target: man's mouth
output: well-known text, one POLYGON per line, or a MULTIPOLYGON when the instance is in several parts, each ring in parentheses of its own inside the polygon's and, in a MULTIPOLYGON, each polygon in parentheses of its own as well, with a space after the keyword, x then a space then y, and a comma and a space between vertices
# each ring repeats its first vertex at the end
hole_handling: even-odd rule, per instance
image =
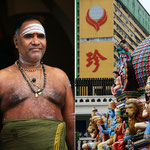
POLYGON ((35 51, 41 51, 42 49, 43 48, 33 47, 35 48, 31 48, 28 50, 35 51))

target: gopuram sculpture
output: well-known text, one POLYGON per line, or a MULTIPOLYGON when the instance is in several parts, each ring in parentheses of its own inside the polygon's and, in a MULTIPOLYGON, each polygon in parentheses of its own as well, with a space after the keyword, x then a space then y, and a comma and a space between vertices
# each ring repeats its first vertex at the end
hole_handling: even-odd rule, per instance
POLYGON ((118 54, 119 58, 118 64, 118 68, 121 68, 125 65, 125 61, 131 61, 131 55, 126 45, 126 40, 121 40, 119 44, 116 44, 117 47, 116 50, 118 54))
MULTIPOLYGON (((105 139, 99 141, 91 147, 88 147, 88 150, 92 149, 99 150, 150 150, 150 35, 141 43, 138 46, 131 55, 126 45, 126 41, 122 40, 116 47, 116 50, 118 54, 118 66, 115 71, 119 75, 115 77, 114 84, 112 87, 112 94, 114 95, 115 101, 111 101, 108 106, 108 117, 107 115, 103 121, 101 116, 97 114, 102 113, 97 110, 94 117, 98 120, 93 122, 94 118, 91 119, 90 122, 96 124, 97 128, 98 135, 103 133, 103 134, 107 135, 105 139), (118 76, 120 76, 118 82, 116 80, 118 76), (116 90, 121 89, 120 92, 116 90)), ((90 132, 95 130, 89 130, 90 132)), ((87 149, 84 146, 83 149, 87 149)))
POLYGON ((83 144, 82 147, 83 149, 88 150, 97 150, 97 145, 102 142, 106 141, 108 138, 107 134, 106 134, 102 131, 106 129, 106 127, 105 127, 107 123, 106 122, 107 119, 106 116, 93 115, 93 110, 95 113, 95 110, 97 109, 93 108, 92 113, 90 120, 90 122, 87 130, 88 130, 89 133, 91 137, 96 139, 95 142, 91 142, 83 144))

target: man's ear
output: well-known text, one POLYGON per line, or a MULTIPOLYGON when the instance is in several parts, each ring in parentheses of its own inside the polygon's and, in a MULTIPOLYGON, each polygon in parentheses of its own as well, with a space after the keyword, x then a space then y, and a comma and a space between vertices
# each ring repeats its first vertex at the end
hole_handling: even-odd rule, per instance
POLYGON ((14 35, 13 39, 15 47, 18 48, 18 40, 16 35, 14 35))

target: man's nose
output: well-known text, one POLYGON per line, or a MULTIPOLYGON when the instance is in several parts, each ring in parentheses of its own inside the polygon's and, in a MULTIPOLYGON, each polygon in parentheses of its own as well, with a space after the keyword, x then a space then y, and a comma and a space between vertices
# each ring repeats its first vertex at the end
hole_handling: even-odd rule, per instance
POLYGON ((32 39, 32 44, 37 45, 41 44, 40 43, 39 38, 36 36, 35 35, 32 39))

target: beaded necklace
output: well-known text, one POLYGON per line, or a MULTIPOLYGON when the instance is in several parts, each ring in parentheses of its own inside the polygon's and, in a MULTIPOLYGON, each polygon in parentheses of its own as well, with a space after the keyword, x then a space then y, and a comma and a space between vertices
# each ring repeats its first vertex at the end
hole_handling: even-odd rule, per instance
POLYGON ((35 95, 36 99, 41 93, 42 95, 43 90, 45 89, 46 83, 46 73, 45 68, 43 62, 41 62, 42 67, 44 76, 44 80, 43 87, 39 89, 36 91, 35 91, 30 82, 26 76, 21 66, 20 65, 18 60, 17 59, 16 63, 22 75, 27 83, 31 90, 35 95))
MULTIPOLYGON (((21 68, 24 72, 25 75, 32 85, 37 88, 40 89, 41 87, 41 82, 40 83, 40 84, 37 85, 35 82, 36 82, 36 78, 33 77, 32 79, 28 76, 24 68, 21 67, 21 68)), ((42 68, 41 66, 40 73, 40 81, 41 81, 41 79, 42 68)))

